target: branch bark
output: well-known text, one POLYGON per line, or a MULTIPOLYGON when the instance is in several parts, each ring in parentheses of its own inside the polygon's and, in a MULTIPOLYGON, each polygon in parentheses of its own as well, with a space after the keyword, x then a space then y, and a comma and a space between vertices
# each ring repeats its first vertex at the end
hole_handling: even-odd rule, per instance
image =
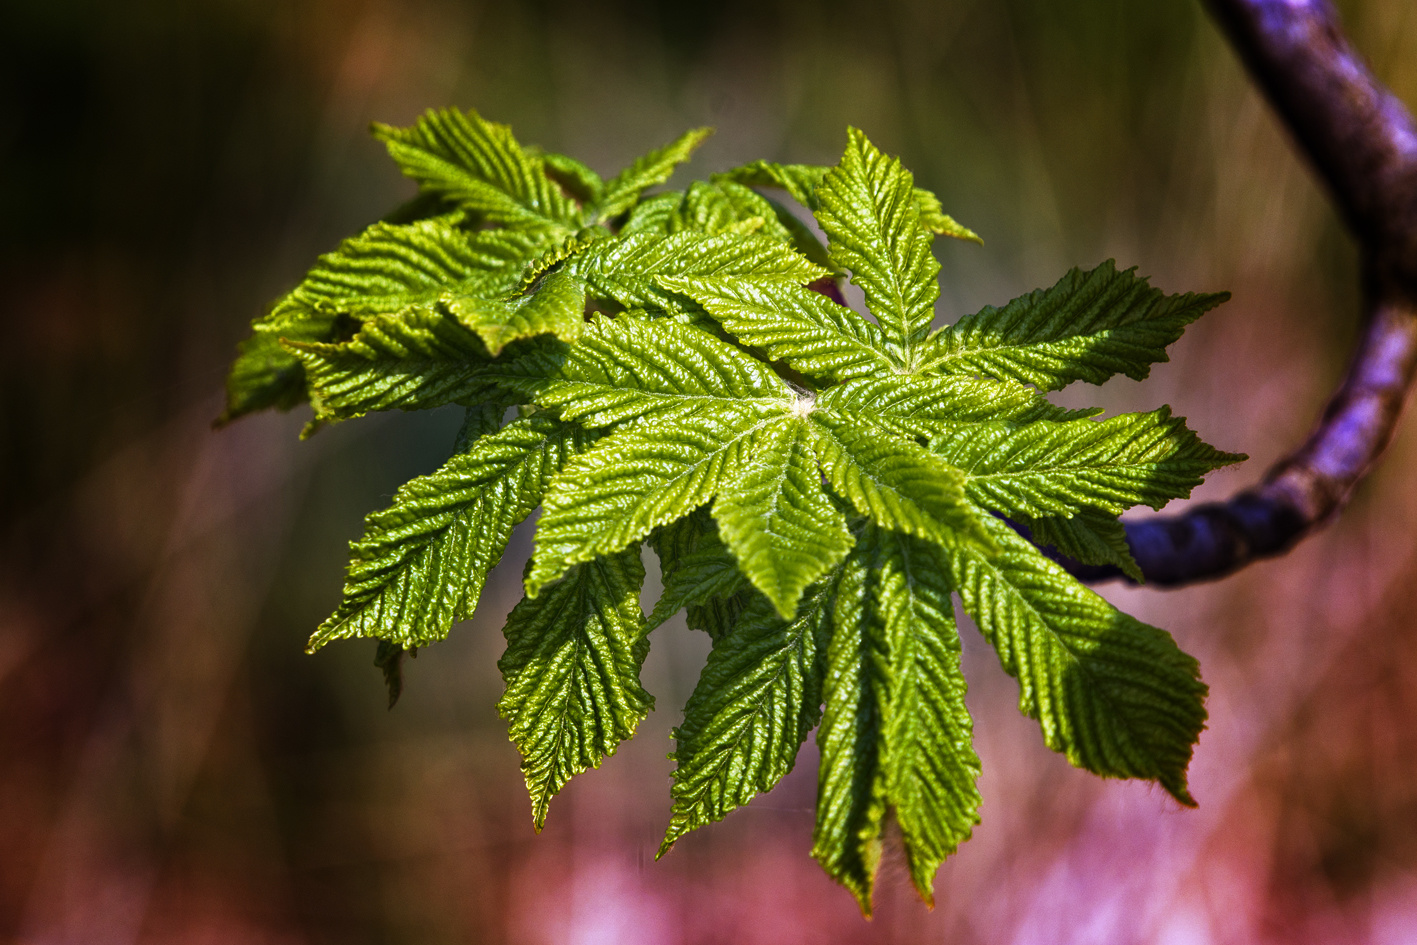
MULTIPOLYGON (((1261 482, 1225 502, 1195 506, 1180 514, 1127 523, 1127 538, 1149 584, 1175 586, 1221 577, 1259 559, 1283 553, 1337 514, 1389 444, 1417 368, 1417 127, 1404 105, 1377 81, 1348 42, 1328 0, 1202 0, 1298 144, 1325 181, 1342 216, 1360 243, 1363 261, 1366 325, 1346 374, 1305 444, 1266 473, 1261 482)), ((1082 580, 1097 581, 1124 577, 1118 570, 1063 563, 1082 580)))

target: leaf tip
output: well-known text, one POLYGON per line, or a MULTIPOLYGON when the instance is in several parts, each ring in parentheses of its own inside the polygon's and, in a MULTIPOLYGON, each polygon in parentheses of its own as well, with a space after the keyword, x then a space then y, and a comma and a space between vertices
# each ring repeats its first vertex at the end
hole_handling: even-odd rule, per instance
POLYGON ((1199 807, 1198 802, 1190 792, 1186 783, 1185 772, 1183 771, 1178 775, 1164 776, 1160 780, 1161 785, 1171 797, 1184 807, 1194 809, 1199 807))

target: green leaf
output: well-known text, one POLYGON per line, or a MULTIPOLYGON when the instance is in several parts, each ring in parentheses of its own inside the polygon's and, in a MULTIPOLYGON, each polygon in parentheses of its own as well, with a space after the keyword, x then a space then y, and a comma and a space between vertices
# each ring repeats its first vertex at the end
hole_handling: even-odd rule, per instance
POLYGON ((406 650, 398 644, 387 640, 379 640, 373 665, 382 671, 388 693, 388 708, 392 709, 400 698, 403 688, 402 664, 405 655, 416 656, 416 650, 406 650))
POLYGON ((512 530, 540 502, 548 479, 574 454, 585 448, 591 437, 575 426, 538 415, 512 422, 500 432, 479 438, 467 453, 455 456, 436 472, 410 481, 397 492, 391 507, 368 516, 363 538, 351 544, 351 560, 341 605, 310 638, 310 652, 337 638, 366 637, 389 639, 407 648, 445 639, 453 623, 472 615, 487 575, 502 554, 512 530))
POLYGON ((965 704, 966 684, 960 669, 960 642, 954 618, 948 563, 940 546, 869 527, 862 540, 877 546, 877 577, 871 629, 875 636, 872 667, 883 721, 880 755, 886 794, 900 826, 913 882, 925 901, 933 903, 933 876, 944 859, 971 835, 981 800, 975 784, 981 766, 972 746, 972 722, 965 704))
MULTIPOLYGON (((730 180, 752 186, 781 188, 802 206, 814 211, 818 208, 819 202, 815 191, 831 168, 822 165, 782 164, 760 160, 713 176, 715 181, 730 180)), ((912 192, 922 225, 935 234, 982 243, 977 234, 957 222, 944 212, 938 197, 930 191, 916 187, 912 192)))
POLYGON ((1076 765, 1103 776, 1154 779, 1183 805, 1195 806, 1186 788, 1186 768, 1206 717, 1203 702, 1207 687, 1199 680, 1197 661, 1181 651, 1167 633, 1124 614, 1078 582, 999 520, 987 516, 981 520, 1000 550, 991 556, 968 542, 947 541, 951 571, 965 607, 998 653, 1002 667, 1020 682, 1020 710, 1040 722, 1046 744, 1076 765))
POLYGON ((603 195, 593 208, 594 219, 599 222, 607 221, 623 213, 636 204, 644 190, 668 180, 678 165, 689 159, 696 148, 713 133, 711 128, 698 128, 685 133, 674 141, 637 159, 627 168, 606 184, 603 195))
POLYGON ((790 622, 780 619, 767 599, 755 595, 740 618, 716 643, 685 710, 684 721, 675 731, 673 804, 670 823, 658 855, 663 856, 680 837, 699 827, 718 820, 778 783, 793 767, 800 746, 820 716, 821 664, 836 581, 828 578, 808 592, 796 617, 790 622))
POLYGON ((593 319, 578 346, 529 356, 494 376, 534 398, 539 405, 558 408, 562 417, 592 427, 604 427, 640 417, 666 418, 718 410, 736 411, 747 404, 784 411, 794 397, 784 382, 767 365, 693 327, 664 319, 608 318, 600 316, 593 319))
POLYGON ((790 229, 783 219, 795 220, 780 207, 749 188, 731 181, 712 183, 698 181, 691 184, 665 223, 665 233, 693 230, 714 234, 725 232, 756 232, 817 256, 813 261, 822 264, 827 262, 825 251, 814 237, 801 241, 800 227, 790 229))
POLYGON ((935 278, 940 268, 932 253, 930 236, 922 226, 914 196, 913 179, 897 160, 881 154, 858 129, 850 129, 848 145, 841 162, 824 177, 815 194, 818 203, 817 218, 829 238, 828 249, 833 263, 852 272, 852 281, 864 291, 868 307, 880 323, 888 342, 897 348, 907 369, 915 370, 917 347, 927 336, 939 290, 935 278))
POLYGON ((816 739, 819 751, 818 796, 812 855, 829 875, 854 895, 864 915, 870 917, 873 886, 882 853, 881 833, 886 812, 885 781, 880 762, 882 726, 881 705, 874 692, 871 636, 867 612, 875 578, 873 546, 869 540, 858 543, 842 569, 824 675, 824 708, 816 739))
POLYGON ((551 334, 568 343, 578 340, 585 323, 586 285, 563 270, 549 273, 527 294, 508 300, 492 300, 465 295, 448 295, 442 300, 448 309, 481 338, 488 352, 495 357, 512 341, 544 334, 551 334))
POLYGON ((527 265, 555 245, 553 238, 544 233, 497 230, 468 233, 454 227, 442 218, 401 225, 376 223, 357 236, 343 242, 335 252, 322 256, 298 287, 271 311, 261 324, 276 326, 303 319, 313 312, 342 312, 358 317, 397 313, 414 306, 430 306, 447 292, 494 298, 507 294, 517 286, 527 265))
POLYGON ((675 521, 715 497, 727 469, 742 463, 744 450, 753 432, 771 421, 773 415, 746 408, 712 415, 691 415, 634 424, 606 436, 594 448, 570 463, 548 491, 536 536, 535 550, 526 584, 528 595, 535 597, 544 586, 572 566, 621 549, 647 535, 654 528, 675 521))
POLYGON ((838 380, 896 372, 900 365, 887 351, 880 329, 854 312, 819 293, 790 282, 747 277, 697 278, 662 276, 657 280, 662 287, 692 298, 744 344, 760 347, 774 360, 782 360, 804 374, 838 380))
POLYGON ((811 414, 814 450, 834 491, 852 504, 862 514, 883 527, 939 542, 960 533, 988 544, 974 509, 964 497, 964 473, 912 442, 903 441, 820 408, 811 414))
POLYGON ((689 628, 705 631, 714 642, 720 640, 737 627, 749 605, 760 597, 744 579, 741 590, 728 597, 713 597, 700 604, 689 604, 685 607, 686 623, 689 628))
POLYGON ((973 378, 885 374, 854 379, 829 387, 818 396, 817 406, 910 437, 964 434, 981 424, 1007 420, 1012 423, 1029 423, 1040 419, 1065 420, 1089 416, 1093 411, 1069 411, 1049 403, 1033 389, 1017 383, 973 378))
POLYGON ((644 199, 632 209, 626 221, 619 231, 623 238, 634 234, 667 235, 669 231, 669 223, 682 202, 684 193, 675 191, 657 194, 644 199))
POLYGON ((969 836, 978 818, 979 795, 975 785, 981 767, 971 745, 972 725, 964 700, 966 685, 959 668, 959 641, 954 622, 948 566, 938 545, 866 525, 842 573, 825 684, 826 710, 818 736, 821 753, 819 814, 813 852, 830 875, 853 891, 867 915, 880 856, 882 828, 887 803, 895 810, 916 888, 930 902, 933 877, 943 859, 969 836))
POLYGON ((726 179, 750 186, 782 188, 798 203, 811 210, 817 209, 815 190, 830 168, 822 165, 784 164, 759 160, 714 176, 717 179, 726 179))
POLYGON ((675 304, 673 298, 657 285, 658 276, 712 276, 745 275, 773 277, 805 284, 828 274, 793 251, 791 247, 769 237, 755 234, 726 233, 711 235, 695 231, 683 231, 666 236, 640 232, 615 240, 602 240, 592 245, 568 262, 568 270, 591 284, 593 292, 628 307, 667 309, 675 304))
MULTIPOLYGON (((671 618, 681 609, 710 608, 710 620, 721 613, 727 601, 752 588, 738 567, 737 560, 721 540, 715 523, 706 508, 702 507, 686 517, 659 529, 651 536, 650 542, 661 562, 663 592, 649 619, 649 628, 655 629, 671 618)), ((717 640, 721 628, 716 625, 699 627, 706 630, 717 640)))
POLYGON ((510 404, 494 402, 473 405, 466 408, 463 421, 455 440, 454 453, 466 453, 476 441, 482 437, 497 432, 502 426, 502 421, 510 404))
POLYGON ((450 291, 496 298, 514 289, 528 263, 549 248, 547 235, 508 231, 462 232, 443 219, 427 219, 407 225, 377 223, 320 259, 302 282, 254 323, 255 334, 243 344, 228 381, 227 407, 219 423, 265 408, 289 409, 306 399, 306 377, 300 357, 280 344, 282 340, 303 344, 338 343, 341 331, 354 332, 359 321, 379 314, 397 314, 413 307, 431 307, 441 295, 450 291))
POLYGON ((1137 583, 1144 583, 1144 576, 1132 555, 1123 523, 1114 517, 1101 512, 1084 510, 1069 518, 1056 517, 1025 520, 1035 544, 1052 547, 1065 556, 1086 565, 1113 566, 1137 583))
MULTIPOLYGON (((736 228, 742 221, 734 204, 718 187, 701 181, 695 181, 686 190, 680 203, 667 221, 667 233, 673 233, 688 230, 717 233, 736 228)), ((762 216, 758 215, 756 219, 761 227, 762 216)))
POLYGON ((374 135, 384 142, 405 175, 419 182, 422 190, 439 195, 488 222, 516 228, 542 228, 568 232, 580 226, 579 209, 546 174, 543 159, 522 149, 507 126, 484 120, 475 111, 444 110, 427 112, 414 126, 402 129, 375 123, 374 135))
POLYGON ((853 545, 844 517, 824 494, 807 421, 791 415, 756 430, 748 442, 746 462, 726 471, 712 511, 724 543, 733 551, 744 575, 772 602, 783 619, 792 619, 803 591, 835 566, 853 545))
POLYGON ((592 205, 601 200, 605 190, 605 183, 598 173, 577 159, 554 152, 544 152, 540 154, 544 170, 551 179, 558 184, 576 200, 583 204, 592 205))
POLYGON ((1111 259, 1089 272, 1073 269, 1055 285, 1015 299, 1002 308, 988 307, 935 334, 922 353, 921 370, 960 374, 981 374, 1033 384, 1043 390, 1057 390, 1078 379, 1098 385, 1118 372, 1138 381, 1148 376, 1151 363, 1168 361, 1165 348, 1179 338, 1187 324, 1230 297, 1228 293, 1165 295, 1129 269, 1119 272, 1111 259))
POLYGON ((975 232, 960 224, 943 211, 943 207, 935 193, 916 187, 914 194, 921 225, 935 234, 949 236, 953 238, 971 241, 982 245, 983 241, 975 232))
POLYGON ((549 801, 574 775, 595 767, 629 737, 653 706, 653 699, 641 686, 638 673, 649 648, 643 616, 638 601, 644 573, 637 546, 578 566, 538 598, 524 598, 513 610, 504 629, 508 648, 498 664, 507 686, 497 710, 509 723, 510 736, 523 756, 522 768, 532 801, 535 829, 544 827, 549 801))
POLYGON ((1187 497, 1208 471, 1243 460, 1243 456, 1220 452, 1202 442, 1181 418, 1172 417, 1166 406, 1152 412, 1125 414, 1102 421, 1082 420, 1067 423, 1037 422, 1019 428, 1007 423, 984 424, 931 442, 932 449, 966 474, 965 490, 972 501, 1001 514, 1033 518, 1068 517, 1089 508, 1115 515, 1141 503, 1159 509, 1172 499, 1187 497))
POLYGON ((221 427, 245 415, 267 409, 289 410, 306 400, 305 371, 300 359, 282 346, 282 336, 304 341, 323 340, 333 334, 337 315, 327 314, 313 317, 279 331, 257 326, 253 334, 238 345, 238 355, 226 379, 226 406, 214 425, 221 427))
POLYGON ((478 397, 489 391, 489 382, 480 376, 487 363, 486 351, 473 331, 439 310, 411 309, 399 316, 375 316, 365 321, 352 341, 340 344, 284 343, 303 363, 317 418, 336 420, 355 418, 371 411, 427 408, 478 397))

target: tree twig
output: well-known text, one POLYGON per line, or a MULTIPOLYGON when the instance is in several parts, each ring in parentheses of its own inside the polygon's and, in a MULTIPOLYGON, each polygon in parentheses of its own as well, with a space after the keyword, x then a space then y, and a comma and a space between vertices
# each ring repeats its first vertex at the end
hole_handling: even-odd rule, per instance
MULTIPOLYGON (((1417 368, 1417 128, 1404 105, 1375 79, 1346 39, 1328 0, 1203 0, 1305 154, 1328 185, 1339 211, 1360 243, 1363 258, 1366 325, 1347 372, 1306 443, 1267 472, 1262 481, 1225 502, 1195 506, 1178 515, 1127 523, 1127 539, 1149 585, 1176 586, 1224 576, 1258 559, 1283 553, 1342 509, 1358 482, 1369 472, 1390 441, 1417 368)), ((1118 570, 1063 562, 1078 577, 1091 582, 1123 577, 1118 570)))

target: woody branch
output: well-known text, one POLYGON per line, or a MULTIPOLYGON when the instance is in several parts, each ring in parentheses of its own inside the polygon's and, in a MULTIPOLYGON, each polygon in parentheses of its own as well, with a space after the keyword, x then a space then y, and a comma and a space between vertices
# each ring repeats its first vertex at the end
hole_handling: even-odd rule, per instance
MULTIPOLYGON (((1347 40, 1329 0, 1203 0, 1303 152, 1326 183, 1343 218, 1361 246, 1365 325, 1346 374, 1307 440, 1254 485, 1224 502, 1193 506, 1181 514, 1156 516, 1127 524, 1127 540, 1149 584, 1175 586, 1221 577, 1259 559, 1283 553, 1337 514, 1389 444, 1417 368, 1417 128, 1405 106, 1375 79, 1347 40)), ((1093 582, 1122 576, 1116 569, 1065 563, 1076 576, 1093 582)))

